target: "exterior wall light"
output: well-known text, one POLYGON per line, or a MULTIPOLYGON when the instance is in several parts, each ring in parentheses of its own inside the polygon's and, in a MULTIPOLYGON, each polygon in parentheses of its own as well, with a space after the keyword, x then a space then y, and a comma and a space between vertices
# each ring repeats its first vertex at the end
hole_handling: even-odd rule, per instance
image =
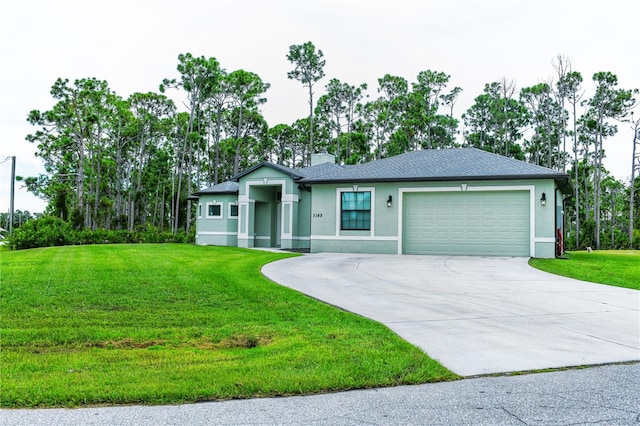
POLYGON ((540 200, 541 206, 546 206, 546 194, 544 193, 543 192, 540 200))
POLYGON ((392 197, 393 196, 389 195, 388 199, 386 203, 387 203, 387 207, 391 207, 392 205, 392 197))

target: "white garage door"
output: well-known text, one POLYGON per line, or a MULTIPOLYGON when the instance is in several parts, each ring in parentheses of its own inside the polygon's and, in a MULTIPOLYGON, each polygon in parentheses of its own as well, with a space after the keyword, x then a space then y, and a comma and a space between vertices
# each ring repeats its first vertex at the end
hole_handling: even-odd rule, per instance
POLYGON ((518 191, 462 192, 405 193, 403 201, 403 253, 410 254, 479 255, 510 256, 530 256, 530 208, 528 191, 518 191))

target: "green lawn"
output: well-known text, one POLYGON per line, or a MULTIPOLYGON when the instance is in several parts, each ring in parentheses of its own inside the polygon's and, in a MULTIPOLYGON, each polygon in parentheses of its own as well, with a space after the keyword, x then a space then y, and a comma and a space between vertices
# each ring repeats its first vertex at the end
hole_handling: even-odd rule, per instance
POLYGON ((530 259, 530 265, 544 271, 581 280, 633 289, 640 289, 640 250, 613 251, 594 251, 590 253, 583 251, 566 253, 566 259, 530 259))
POLYGON ((268 280, 259 273, 261 266, 292 254, 188 245, 138 245, 77 246, 0 252, 0 381, 0 407, 38 407, 107 404, 166 404, 223 399, 302 394, 457 379, 455 375, 380 324, 321 303, 268 280))

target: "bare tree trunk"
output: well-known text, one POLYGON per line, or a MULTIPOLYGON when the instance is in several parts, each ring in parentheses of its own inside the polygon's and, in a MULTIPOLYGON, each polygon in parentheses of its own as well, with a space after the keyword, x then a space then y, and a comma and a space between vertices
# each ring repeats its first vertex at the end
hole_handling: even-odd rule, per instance
POLYGON ((187 202, 186 222, 186 232, 187 234, 190 230, 191 220, 191 199, 188 199, 187 202))
POLYGON ((611 203, 612 201, 611 210, 611 224, 610 222, 611 230, 611 248, 616 248, 614 247, 615 243, 615 228, 616 222, 615 218, 616 200, 616 190, 614 189, 612 193, 612 198, 611 203))
POLYGON ((314 140, 313 135, 313 87, 311 83, 308 84, 309 89, 309 105, 310 109, 309 122, 310 137, 309 142, 308 163, 309 167, 311 163, 311 156, 313 153, 314 140))
POLYGON ((239 116, 237 125, 236 130, 236 148, 235 152, 234 161, 233 174, 235 175, 239 173, 240 150, 241 144, 241 131, 243 116, 243 105, 239 105, 239 116))
POLYGON ((117 224, 115 229, 120 230, 122 226, 121 225, 120 219, 122 215, 123 199, 122 201, 123 185, 123 170, 122 148, 120 138, 118 134, 116 154, 116 190, 115 211, 117 224))
MULTIPOLYGON (((193 172, 194 154, 194 148, 192 140, 188 145, 189 147, 189 151, 187 157, 188 161, 187 166, 187 197, 190 195, 191 188, 191 177, 193 172)), ((186 220, 185 231, 189 233, 191 218, 191 200, 187 199, 186 220)), ((199 167, 196 167, 196 182, 199 182, 199 167)), ((195 149, 196 153, 199 159, 199 149, 195 149)))
POLYGON ((126 208, 127 214, 127 229, 132 232, 134 225, 134 203, 133 198, 134 194, 133 175, 133 169, 135 165, 131 164, 128 174, 129 188, 127 199, 127 204, 126 208))
MULTIPOLYGON (((190 151, 188 167, 190 177, 193 170, 193 166, 195 162, 196 165, 195 170, 195 181, 198 188, 200 187, 201 181, 201 174, 200 176, 201 168, 201 150, 199 145, 196 145, 195 150, 192 143, 190 143, 190 151), (195 155, 195 161, 193 160, 195 155)), ((197 125, 197 129, 198 135, 202 135, 201 131, 200 120, 198 120, 197 125)))
POLYGON ((100 187, 102 178, 101 157, 101 150, 99 146, 96 153, 97 157, 95 162, 96 172, 95 186, 94 193, 94 218, 92 226, 92 230, 96 230, 100 224, 98 222, 98 215, 100 211, 100 205, 101 191, 100 187))
POLYGON ((173 209, 173 216, 172 233, 176 233, 178 229, 179 223, 179 214, 180 198, 182 187, 182 180, 184 172, 185 152, 187 147, 188 131, 186 135, 185 133, 185 138, 180 161, 177 169, 178 177, 177 186, 173 201, 174 205, 173 209))
POLYGON ((592 218, 592 211, 589 197, 588 180, 589 177, 586 168, 586 166, 583 170, 583 182, 585 183, 584 192, 584 198, 583 196, 585 207, 585 217, 587 221, 588 221, 591 216, 592 218))
POLYGON ((170 210, 169 223, 171 231, 173 231, 173 227, 175 212, 175 206, 174 197, 173 199, 175 192, 176 176, 178 168, 178 164, 176 164, 173 170, 171 181, 170 206, 170 210))
POLYGON ((177 171, 178 175, 177 177, 178 179, 177 183, 176 188, 172 202, 173 202, 173 209, 172 207, 173 215, 172 232, 174 235, 177 231, 179 222, 179 213, 180 195, 182 187, 182 176, 184 171, 182 161, 179 166, 177 171))
POLYGON ((217 184, 221 182, 219 182, 220 152, 220 146, 219 148, 220 142, 221 125, 222 115, 222 108, 220 107, 217 112, 216 125, 216 130, 214 144, 215 142, 214 151, 215 149, 214 176, 214 180, 213 184, 217 184))
POLYGON ((634 123, 633 129, 634 131, 633 145, 632 156, 632 166, 630 184, 630 200, 629 223, 629 240, 630 248, 634 248, 633 245, 634 216, 634 208, 635 186, 635 173, 636 169, 640 169, 640 164, 635 164, 639 159, 637 159, 637 148, 640 141, 638 141, 638 136, 640 124, 640 119, 634 123))
POLYGON ((152 225, 156 227, 158 227, 158 218, 159 200, 160 180, 160 176, 158 176, 158 179, 156 189, 154 196, 154 204, 152 216, 152 225))
POLYGON ((575 184, 575 201, 576 223, 576 249, 579 249, 580 219, 580 213, 579 206, 580 208, 579 195, 578 168, 578 153, 576 121, 576 102, 573 102, 573 127, 574 149, 574 162, 575 184))
MULTIPOLYGON (((565 99, 567 95, 565 88, 559 90, 558 97, 559 97, 560 111, 561 117, 559 117, 560 127, 562 129, 563 141, 562 154, 558 148, 558 159, 562 164, 562 169, 563 173, 566 173, 566 133, 565 110, 565 99)), ((561 55, 558 55, 553 65, 558 76, 558 84, 564 86, 564 79, 571 70, 571 62, 569 58, 561 55)))
POLYGON ((545 128, 546 126, 545 132, 547 135, 547 143, 548 147, 547 160, 547 167, 549 168, 553 168, 553 153, 552 138, 548 121, 548 117, 545 121, 545 128))
MULTIPOLYGON (((139 198, 142 191, 142 176, 144 168, 145 160, 144 158, 146 141, 144 135, 140 141, 140 146, 138 164, 138 171, 134 194, 132 201, 134 205, 131 211, 136 212, 135 206, 138 206, 137 210, 139 216, 141 211, 140 206, 139 198)), ((135 222, 135 217, 132 223, 132 227, 135 222)), ((141 222, 141 218, 139 217, 137 219, 141 222)), ((133 185, 132 188, 133 191, 133 185)))
POLYGON ((82 213, 84 209, 84 187, 83 189, 84 181, 84 169, 85 165, 84 146, 82 138, 80 136, 77 142, 78 158, 78 167, 76 177, 77 204, 78 212, 82 213))
POLYGON ((602 153, 603 139, 601 130, 596 142, 597 148, 596 165, 595 176, 596 174, 594 193, 594 207, 595 229, 595 233, 596 249, 600 249, 600 232, 601 226, 600 222, 601 216, 600 212, 601 196, 601 182, 602 160, 602 153))
POLYGON ((166 196, 165 192, 165 188, 163 185, 162 190, 162 194, 160 208, 160 232, 164 232, 165 218, 166 196))

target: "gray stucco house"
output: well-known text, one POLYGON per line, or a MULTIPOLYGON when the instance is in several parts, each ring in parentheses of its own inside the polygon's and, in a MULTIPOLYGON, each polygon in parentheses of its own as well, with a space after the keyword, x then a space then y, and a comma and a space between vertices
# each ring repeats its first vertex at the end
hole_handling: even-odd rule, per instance
POLYGON ((570 193, 569 176, 564 173, 472 148, 421 150, 358 165, 342 166, 334 164, 333 156, 326 153, 313 154, 310 168, 294 169, 266 162, 261 163, 235 176, 231 180, 202 190, 194 194, 197 199, 196 244, 249 247, 278 247, 284 249, 307 249, 311 252, 522 256, 527 257, 551 258, 555 256, 558 230, 562 233, 563 221, 562 212, 563 196, 570 193))

